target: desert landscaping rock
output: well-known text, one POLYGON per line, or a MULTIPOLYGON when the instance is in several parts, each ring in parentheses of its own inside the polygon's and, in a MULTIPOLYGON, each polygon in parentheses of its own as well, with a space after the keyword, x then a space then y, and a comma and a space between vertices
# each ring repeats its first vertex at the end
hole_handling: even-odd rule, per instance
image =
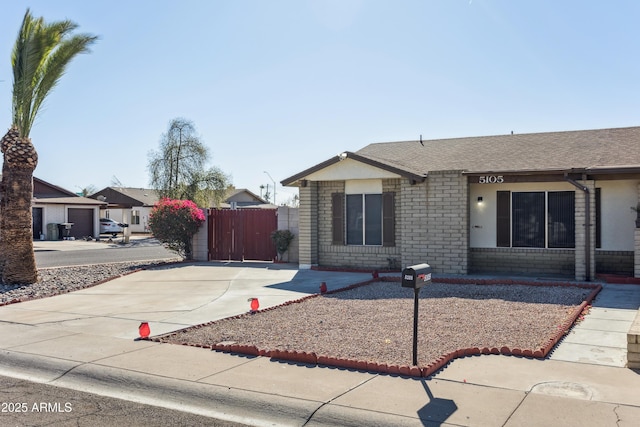
MULTIPOLYGON (((294 351, 317 355, 319 362, 323 357, 399 366, 410 364, 412 359, 413 291, 392 282, 377 282, 345 291, 305 298, 296 303, 287 303, 273 310, 260 311, 255 314, 239 316, 184 330, 158 338, 160 342, 194 345, 211 348, 222 342, 232 342, 240 346, 252 346, 269 354, 283 354, 294 351)), ((434 283, 422 289, 420 296, 418 366, 426 366, 445 355, 455 354, 459 349, 468 349, 464 355, 480 354, 483 349, 499 349, 503 353, 511 353, 510 349, 542 349, 574 317, 580 305, 592 293, 593 289, 573 286, 553 286, 449 284, 434 283)))

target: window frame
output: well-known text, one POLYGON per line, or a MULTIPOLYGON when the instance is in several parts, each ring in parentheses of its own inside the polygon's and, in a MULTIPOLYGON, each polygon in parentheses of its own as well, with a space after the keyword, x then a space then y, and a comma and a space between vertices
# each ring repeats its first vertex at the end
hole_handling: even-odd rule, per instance
POLYGON ((132 209, 131 212, 131 224, 134 225, 138 225, 140 224, 140 220, 141 212, 140 210, 132 209))
POLYGON ((496 247, 550 249, 575 249, 575 191, 564 191, 545 190, 541 191, 497 191, 496 224, 496 247), (550 236, 554 229, 550 223, 552 211, 558 213, 558 209, 562 213, 561 217, 566 221, 558 221, 557 224, 566 224, 568 219, 568 226, 564 228, 569 232, 566 243, 559 243, 550 236), (533 237, 533 244, 519 244, 532 239, 521 236, 527 226, 525 215, 534 212, 534 220, 530 226, 536 227, 535 233, 542 232, 542 236, 533 237), (543 206, 536 206, 535 194, 542 195, 543 206), (559 193, 571 194, 570 199, 564 199, 559 193), (570 206, 570 212, 563 210, 561 205, 570 206), (543 245, 536 244, 535 239, 542 239, 543 245), (534 203, 526 199, 526 194, 534 203), (544 216, 541 220, 539 217, 542 212, 544 216), (520 243, 516 246, 514 242, 520 243), (520 212, 516 213, 517 208, 520 212))
POLYGON ((350 246, 357 247, 361 246, 378 247, 388 247, 395 246, 395 192, 369 193, 353 193, 352 194, 342 193, 332 193, 331 220, 332 227, 331 234, 331 241, 333 245, 350 246), (362 210, 364 213, 362 221, 362 239, 355 242, 349 240, 349 229, 348 196, 360 196, 362 210), (379 203, 379 221, 380 235, 374 243, 368 243, 366 222, 367 196, 380 196, 379 203))

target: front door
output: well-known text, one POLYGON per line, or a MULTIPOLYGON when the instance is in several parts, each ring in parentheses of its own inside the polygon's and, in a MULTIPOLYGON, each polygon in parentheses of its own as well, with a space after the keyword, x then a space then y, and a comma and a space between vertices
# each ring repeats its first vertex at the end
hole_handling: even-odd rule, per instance
POLYGON ((44 233, 42 219, 43 221, 43 208, 39 207, 32 207, 32 224, 33 240, 39 240, 41 233, 44 233))

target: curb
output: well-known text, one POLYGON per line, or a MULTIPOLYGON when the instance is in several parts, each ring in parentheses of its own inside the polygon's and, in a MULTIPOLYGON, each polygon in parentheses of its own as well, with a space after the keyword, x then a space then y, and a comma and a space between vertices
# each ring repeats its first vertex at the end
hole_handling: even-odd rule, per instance
POLYGON ((0 374, 11 377, 130 401, 208 416, 219 420, 251 425, 283 425, 300 426, 305 424, 323 404, 322 402, 232 388, 224 386, 170 378, 115 368, 97 364, 70 361, 4 350, 1 351, 3 364, 0 368, 0 374))

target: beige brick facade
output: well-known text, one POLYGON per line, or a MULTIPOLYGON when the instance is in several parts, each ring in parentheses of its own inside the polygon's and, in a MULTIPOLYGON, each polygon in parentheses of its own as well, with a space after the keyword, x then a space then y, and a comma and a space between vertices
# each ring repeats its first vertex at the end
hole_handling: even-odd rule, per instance
POLYGON ((382 179, 383 192, 395 192, 395 246, 334 245, 332 241, 332 194, 344 192, 345 186, 344 181, 327 181, 309 182, 307 186, 300 188, 300 264, 304 266, 321 266, 378 269, 405 266, 425 262, 431 264, 435 272, 462 274, 467 273, 468 247, 468 204, 467 179, 458 171, 434 172, 426 182, 418 183, 403 179, 382 179))
MULTIPOLYGON (((543 274, 574 275, 577 280, 587 279, 585 211, 585 193, 576 188, 575 209, 575 249, 501 248, 469 248, 469 186, 467 177, 460 171, 432 171, 424 182, 417 182, 406 179, 382 179, 383 192, 395 192, 395 246, 334 245, 332 241, 332 193, 345 193, 345 181, 323 181, 309 182, 300 188, 299 235, 299 262, 302 267, 320 266, 377 269, 406 266, 426 262, 431 265, 435 273, 451 274, 484 273, 498 272, 520 274, 543 274)), ((590 238, 590 279, 595 278, 596 264, 595 227, 589 228, 590 238)), ((603 253, 598 256, 598 261, 613 265, 617 262, 623 262, 629 254, 603 253)), ((584 183, 590 189, 591 219, 592 226, 595 218, 595 186, 592 180, 584 183)), ((640 235, 635 243, 640 246, 640 235)), ((636 260, 636 274, 639 267, 636 260)))
MULTIPOLYGON (((318 228, 318 264, 322 266, 379 269, 386 269, 396 260, 400 263, 400 251, 399 246, 386 247, 382 246, 362 246, 336 245, 332 244, 332 202, 331 197, 333 193, 343 193, 345 189, 344 181, 319 181, 318 186, 318 216, 317 220, 318 228)), ((398 197, 400 190, 400 179, 388 179, 383 181, 383 192, 395 192, 398 197)), ((398 225, 399 213, 396 208, 396 242, 399 242, 398 225)))
MULTIPOLYGON (((373 143, 355 152, 344 152, 284 180, 283 185, 300 186, 300 264, 307 265, 347 266, 381 268, 398 258, 402 267, 427 261, 436 273, 463 274, 470 272, 488 272, 536 273, 530 269, 533 260, 539 273, 571 275, 578 280, 596 280, 596 271, 640 275, 640 231, 635 229, 633 242, 627 208, 640 199, 639 168, 628 166, 640 164, 640 127, 628 128, 469 137, 440 140, 373 143), (570 249, 536 248, 508 248, 510 241, 506 210, 510 208, 502 201, 499 207, 495 202, 508 191, 570 191, 568 181, 575 185, 574 211, 575 245, 570 249), (366 188, 373 180, 381 180, 386 191, 395 191, 395 247, 333 245, 331 230, 331 194, 344 188, 345 182, 358 181, 366 188), (567 156, 549 156, 561 144, 567 156), (484 194, 484 204, 470 204, 470 193, 480 201, 484 194), (596 232, 600 237, 601 249, 596 248, 596 232), (596 197, 600 197, 598 215, 596 219, 596 197), (588 193, 577 187, 586 186, 588 193), (497 208, 501 211, 498 224, 497 208)), ((549 228, 535 213, 536 226, 549 228)))
POLYGON ((318 182, 307 182, 307 185, 299 189, 300 204, 299 209, 299 263, 301 268, 309 268, 318 264, 318 202, 318 182))

